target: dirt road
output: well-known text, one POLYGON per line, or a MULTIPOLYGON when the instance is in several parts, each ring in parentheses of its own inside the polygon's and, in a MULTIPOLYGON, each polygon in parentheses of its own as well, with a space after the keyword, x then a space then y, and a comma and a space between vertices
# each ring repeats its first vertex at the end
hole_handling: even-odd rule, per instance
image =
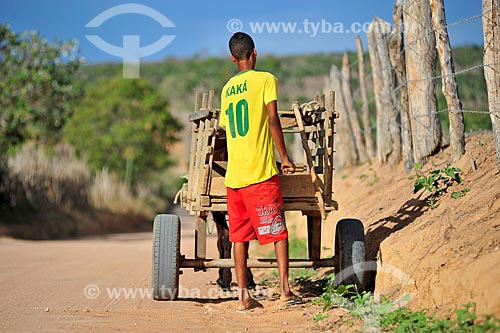
MULTIPOLYGON (((327 311, 328 318, 315 323, 312 319, 321 312, 321 306, 311 302, 288 309, 275 300, 275 290, 269 288, 259 291, 264 308, 243 315, 235 312, 237 302, 233 293, 221 293, 215 283, 218 271, 196 272, 186 268, 180 278, 180 299, 174 302, 155 302, 150 296, 151 252, 151 232, 62 241, 25 241, 0 238, 0 331, 13 332, 51 331, 102 332, 116 331, 201 332, 283 332, 334 331, 349 332, 364 326, 354 327, 344 310, 334 309, 327 311)), ((415 296, 409 305, 414 310, 426 309, 443 316, 470 302, 475 303, 479 314, 500 314, 500 174, 497 169, 493 137, 488 134, 467 138, 467 154, 456 164, 462 171, 463 182, 449 190, 471 192, 456 200, 448 193, 439 199, 439 206, 433 210, 427 207, 424 193, 413 194, 414 175, 405 174, 401 162, 396 169, 386 165, 368 164, 336 174, 335 195, 340 204, 339 211, 332 213, 322 227, 322 246, 332 248, 336 220, 346 217, 355 217, 363 221, 370 257, 379 260, 375 292, 395 299, 407 293, 415 296), (402 282, 395 273, 402 272, 411 278, 412 283, 402 282)), ((181 253, 193 258, 194 219, 180 209, 182 225, 181 253)), ((425 172, 432 168, 445 168, 449 152, 445 150, 430 160, 425 172)), ((208 257, 216 257, 215 236, 208 236, 208 257)), ((257 283, 270 275, 271 270, 254 270, 257 283)), ((301 223, 295 232, 298 237, 305 238, 305 224, 301 223)), ((309 296, 299 289, 302 296, 309 296)))
MULTIPOLYGON (((179 300, 172 302, 157 302, 150 298, 151 252, 151 233, 132 234, 119 234, 79 240, 51 241, 23 241, 4 238, 0 240, 0 331, 12 332, 45 331, 93 331, 98 332, 119 331, 175 332, 179 331, 216 332, 243 332, 247 331, 274 332, 288 331, 292 332, 309 331, 314 325, 311 317, 319 312, 320 307, 310 304, 287 307, 272 299, 272 290, 263 291, 261 302, 265 307, 246 314, 235 313, 235 293, 222 293, 215 283, 218 271, 196 272, 186 268, 180 278, 179 300)), ((184 214, 181 218, 182 224, 181 253, 189 257, 193 256, 194 219, 184 214)), ((216 257, 216 239, 214 235, 208 237, 208 257, 216 257)))

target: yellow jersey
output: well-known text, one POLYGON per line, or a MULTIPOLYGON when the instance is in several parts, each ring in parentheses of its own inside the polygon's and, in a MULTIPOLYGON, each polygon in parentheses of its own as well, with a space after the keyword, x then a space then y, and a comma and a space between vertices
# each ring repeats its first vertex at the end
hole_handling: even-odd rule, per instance
POLYGON ((228 163, 225 178, 225 186, 232 188, 239 188, 265 181, 278 173, 274 148, 274 144, 268 124, 267 104, 277 99, 277 78, 270 73, 250 70, 240 72, 231 78, 222 89, 221 98, 221 106, 220 125, 226 128, 226 133, 228 156, 228 163))

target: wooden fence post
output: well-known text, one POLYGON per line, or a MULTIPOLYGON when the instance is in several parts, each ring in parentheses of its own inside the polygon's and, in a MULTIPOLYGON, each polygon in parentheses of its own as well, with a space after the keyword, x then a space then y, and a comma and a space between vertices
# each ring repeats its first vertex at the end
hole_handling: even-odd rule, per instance
POLYGON ((352 92, 351 87, 351 77, 349 65, 349 59, 347 53, 344 53, 343 57, 342 74, 342 90, 344 98, 346 109, 346 115, 348 118, 352 133, 354 137, 354 142, 358 158, 358 162, 365 162, 367 159, 366 148, 361 130, 360 122, 358 113, 356 109, 352 92))
POLYGON ((414 167, 413 149, 411 127, 411 122, 409 109, 408 93, 405 64, 405 55, 403 39, 403 13, 402 0, 396 0, 393 13, 394 25, 389 44, 390 58, 392 66, 395 68, 398 85, 400 99, 399 103, 396 103, 401 115, 401 126, 402 154, 405 172, 409 173, 414 167))
POLYGON ((404 38, 409 100, 414 154, 415 162, 420 163, 424 162, 440 148, 442 137, 441 125, 437 112, 437 102, 435 92, 435 81, 431 78, 435 75, 436 65, 436 41, 432 31, 431 10, 428 0, 416 0, 412 1, 405 1, 403 7, 403 16, 405 27, 405 33, 404 38))
POLYGON ((371 127, 368 96, 366 85, 365 66, 363 52, 363 48, 361 39, 358 34, 356 41, 357 49, 358 67, 359 73, 360 89, 362 100, 362 116, 364 128, 364 136, 367 154, 370 159, 375 158, 375 152, 374 145, 371 132, 371 127))
POLYGON ((336 120, 335 141, 335 150, 337 153, 335 159, 336 163, 335 167, 339 169, 343 167, 356 165, 357 160, 357 156, 354 145, 354 138, 349 125, 344 98, 342 93, 341 75, 338 69, 334 64, 331 67, 329 79, 330 85, 336 93, 336 109, 339 113, 341 117, 336 120))
POLYGON ((458 84, 456 79, 451 47, 446 24, 444 0, 430 0, 432 15, 432 21, 434 29, 442 76, 442 90, 446 100, 449 112, 450 128, 450 141, 451 159, 453 163, 457 161, 465 154, 465 132, 464 117, 462 111, 462 105, 458 91, 458 84))
POLYGON ((500 39, 500 0, 483 0, 482 5, 483 16, 484 48, 484 73, 487 87, 489 108, 492 124, 496 147, 497 161, 498 168, 500 171, 500 39))
POLYGON ((377 120, 377 156, 380 163, 384 163, 388 161, 392 166, 401 160, 401 143, 400 124, 398 115, 398 111, 395 105, 396 99, 394 93, 395 83, 394 72, 391 66, 389 57, 388 42, 391 31, 391 27, 389 23, 379 18, 375 17, 372 22, 368 34, 369 50, 372 69, 376 108, 377 120))

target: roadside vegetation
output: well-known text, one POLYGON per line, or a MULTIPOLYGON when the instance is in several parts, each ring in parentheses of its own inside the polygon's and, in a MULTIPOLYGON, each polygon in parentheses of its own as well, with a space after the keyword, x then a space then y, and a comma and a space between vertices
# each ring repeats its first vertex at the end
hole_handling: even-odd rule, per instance
MULTIPOLYGON (((121 78, 122 69, 120 64, 87 65, 78 55, 78 40, 49 42, 36 32, 15 33, 8 25, 0 25, 0 165, 0 233, 9 234, 10 226, 43 224, 48 220, 74 224, 70 233, 65 226, 52 227, 47 237, 65 237, 78 234, 80 221, 84 215, 96 225, 105 225, 98 217, 88 215, 105 211, 126 218, 135 215, 147 226, 156 212, 168 210, 174 196, 183 182, 179 176, 185 172, 176 167, 179 159, 186 158, 172 154, 174 145, 182 138, 182 128, 187 126, 187 115, 192 109, 195 92, 215 89, 217 106, 221 86, 234 72, 233 64, 226 58, 197 55, 187 59, 169 58, 159 62, 141 64, 141 79, 129 80, 121 78)), ((280 109, 287 109, 294 100, 304 101, 323 90, 324 80, 332 64, 340 65, 342 60, 340 52, 319 54, 283 56, 266 55, 258 58, 257 69, 272 71, 279 78, 280 109)), ((464 109, 479 110, 487 109, 486 89, 482 72, 472 71, 459 76, 459 87, 464 109)), ((478 45, 454 49, 455 65, 458 70, 479 64, 482 58, 482 49, 478 45)), ((487 115, 465 114, 466 131, 491 129, 491 121, 487 115)), ((357 70, 353 67, 353 90, 358 90, 357 70)), ((447 115, 443 114, 443 127, 447 128, 447 115)), ((439 94, 440 105, 445 105, 444 98, 439 94)), ((376 176, 366 180, 376 184, 376 176)), ((16 232, 16 237, 23 237, 21 232, 16 232)))
POLYGON ((384 332, 411 332, 438 333, 496 332, 500 331, 500 319, 493 315, 477 316, 474 302, 466 304, 452 313, 442 318, 438 318, 426 309, 415 311, 404 305, 412 299, 407 294, 397 301, 391 300, 383 296, 376 297, 370 292, 364 291, 360 293, 353 285, 334 285, 335 276, 332 274, 325 277, 322 281, 325 286, 322 294, 317 302, 323 305, 323 311, 317 314, 314 320, 317 322, 328 321, 328 314, 331 309, 340 308, 348 311, 350 318, 343 321, 363 321, 363 330, 368 331, 378 330, 384 332))

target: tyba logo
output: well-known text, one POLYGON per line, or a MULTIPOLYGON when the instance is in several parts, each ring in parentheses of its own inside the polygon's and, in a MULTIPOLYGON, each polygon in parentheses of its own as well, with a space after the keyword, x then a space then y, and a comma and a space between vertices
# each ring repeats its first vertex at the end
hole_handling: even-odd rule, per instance
MULTIPOLYGON (((175 35, 163 35, 155 42, 147 46, 140 47, 140 35, 122 35, 123 43, 122 47, 113 45, 105 41, 99 35, 86 35, 85 37, 95 46, 105 52, 112 55, 123 59, 123 78, 139 78, 140 59, 158 52, 167 46, 175 37, 175 35)), ((129 3, 110 8, 102 12, 87 23, 86 28, 96 28, 111 18, 119 15, 128 14, 138 14, 150 17, 159 23, 162 27, 169 28, 176 26, 170 20, 161 13, 154 9, 140 4, 129 3)))

